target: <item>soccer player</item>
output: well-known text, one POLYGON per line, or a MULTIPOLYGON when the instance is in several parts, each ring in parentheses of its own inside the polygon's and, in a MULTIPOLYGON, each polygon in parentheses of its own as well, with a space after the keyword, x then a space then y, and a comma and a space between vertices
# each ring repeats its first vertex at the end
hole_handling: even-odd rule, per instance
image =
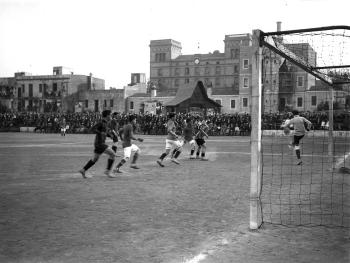
POLYGON ((92 127, 93 132, 97 135, 95 135, 94 147, 95 147, 94 151, 94 155, 92 159, 88 161, 86 165, 79 171, 81 174, 83 178, 87 178, 86 175, 86 171, 90 168, 98 161, 100 156, 104 153, 108 155, 109 156, 105 173, 108 177, 112 178, 116 176, 111 173, 111 169, 115 159, 115 154, 113 150, 107 146, 105 142, 109 128, 108 127, 110 119, 110 110, 104 110, 102 113, 102 120, 92 127))
POLYGON ((197 124, 197 131, 195 136, 195 140, 198 146, 196 154, 196 158, 199 159, 200 152, 201 154, 201 160, 203 161, 207 161, 209 160, 205 157, 206 149, 206 143, 204 137, 209 138, 208 134, 206 132, 209 128, 204 119, 202 118, 201 117, 197 124))
POLYGON ((120 169, 121 166, 127 162, 130 158, 132 153, 134 153, 133 156, 132 162, 130 167, 134 169, 139 169, 139 168, 136 164, 136 162, 139 156, 140 152, 140 151, 139 147, 131 142, 133 140, 137 140, 141 142, 144 140, 141 138, 135 138, 134 134, 133 133, 134 126, 136 125, 136 116, 134 115, 130 115, 127 124, 123 126, 123 128, 119 130, 119 133, 122 140, 122 145, 124 152, 124 156, 120 162, 116 165, 115 172, 118 173, 123 173, 120 169))
POLYGON ((184 137, 183 145, 186 145, 184 144, 189 143, 190 147, 190 159, 194 159, 195 157, 193 156, 195 151, 195 148, 196 144, 194 139, 193 138, 194 131, 192 121, 192 119, 187 117, 186 122, 183 132, 183 139, 184 137))
POLYGON ((299 145, 301 140, 305 135, 307 131, 311 128, 312 123, 310 121, 303 117, 299 116, 299 111, 295 110, 291 113, 293 113, 293 118, 284 125, 288 128, 289 128, 293 126, 294 128, 294 133, 293 140, 291 146, 294 147, 295 152, 297 157, 297 165, 302 165, 302 163, 300 151, 300 145, 299 145))
POLYGON ((116 153, 117 153, 117 149, 118 137, 119 125, 117 120, 118 114, 119 113, 115 112, 112 114, 112 118, 110 122, 110 133, 109 133, 111 138, 113 142, 112 146, 112 150, 116 153))
POLYGON ((171 159, 171 161, 179 165, 179 161, 177 159, 179 156, 182 150, 181 142, 179 141, 178 136, 175 132, 176 131, 175 118, 175 113, 169 113, 167 125, 167 131, 168 133, 166 139, 165 152, 161 154, 161 155, 157 161, 158 165, 162 167, 164 167, 163 161, 165 157, 169 154, 172 148, 174 148, 173 155, 171 159))
POLYGON ((60 122, 60 124, 61 136, 65 136, 66 135, 66 131, 67 127, 66 120, 63 116, 60 122))

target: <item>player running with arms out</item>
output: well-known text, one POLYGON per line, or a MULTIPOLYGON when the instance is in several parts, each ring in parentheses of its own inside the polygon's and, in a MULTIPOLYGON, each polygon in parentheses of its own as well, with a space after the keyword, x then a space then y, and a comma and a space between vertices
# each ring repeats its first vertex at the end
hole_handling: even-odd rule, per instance
POLYGON ((198 146, 196 154, 196 158, 199 159, 200 152, 201 154, 201 160, 203 161, 207 161, 209 160, 205 157, 206 151, 206 143, 204 137, 209 138, 208 134, 205 132, 209 130, 209 126, 208 126, 203 118, 201 118, 197 124, 197 131, 195 136, 195 140, 198 146))
POLYGON ((194 131, 193 126, 192 119, 187 117, 185 127, 183 131, 183 135, 184 139, 183 144, 184 145, 187 143, 189 143, 190 147, 190 159, 194 159, 195 158, 194 156, 195 148, 196 144, 194 139, 193 138, 194 131))
POLYGON ((130 167, 134 169, 139 169, 139 168, 136 164, 138 158, 140 153, 140 150, 138 146, 134 144, 132 144, 132 140, 137 140, 141 142, 143 142, 143 138, 136 138, 133 133, 134 127, 136 124, 136 116, 132 115, 130 115, 127 124, 123 126, 123 128, 119 130, 119 133, 122 140, 122 145, 124 152, 124 156, 122 160, 118 163, 115 169, 116 174, 117 173, 123 173, 120 169, 120 167, 124 164, 131 158, 131 154, 134 153, 133 156, 132 162, 130 167))
POLYGON ((293 113, 293 118, 287 122, 286 121, 284 129, 294 127, 294 134, 292 144, 291 146, 294 147, 295 152, 297 157, 297 165, 302 165, 302 163, 300 151, 300 143, 301 139, 305 136, 306 132, 310 130, 312 124, 310 121, 303 117, 299 116, 299 114, 297 110, 295 110, 291 113, 293 113))
POLYGON ((161 155, 157 161, 158 165, 162 167, 164 167, 163 161, 165 157, 169 154, 172 148, 174 148, 173 155, 171 159, 171 161, 179 165, 179 161, 177 159, 179 156, 182 150, 181 143, 178 138, 178 135, 175 133, 176 129, 175 123, 174 118, 175 120, 175 114, 170 112, 169 117, 167 124, 167 129, 168 135, 167 133, 166 141, 165 152, 161 154, 161 155))
POLYGON ((109 156, 105 173, 107 176, 112 178, 116 176, 111 173, 111 169, 115 159, 115 155, 114 151, 110 148, 108 146, 105 141, 106 139, 109 127, 110 115, 110 110, 106 110, 102 112, 102 120, 95 125, 94 125, 92 129, 95 134, 94 148, 94 155, 92 159, 88 161, 86 165, 79 171, 81 174, 83 178, 87 178, 86 175, 86 171, 90 168, 98 161, 100 156, 104 153, 108 155, 109 156))
POLYGON ((115 112, 112 114, 112 118, 110 122, 110 133, 109 133, 111 138, 113 142, 112 146, 112 150, 116 153, 117 153, 117 149, 118 137, 119 125, 117 120, 118 114, 119 113, 115 112))

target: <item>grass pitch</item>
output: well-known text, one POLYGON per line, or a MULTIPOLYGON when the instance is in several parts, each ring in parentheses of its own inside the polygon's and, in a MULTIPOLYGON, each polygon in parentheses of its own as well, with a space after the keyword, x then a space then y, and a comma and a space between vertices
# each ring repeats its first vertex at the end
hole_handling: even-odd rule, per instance
POLYGON ((142 151, 139 161, 140 170, 132 170, 127 162, 122 168, 124 173, 116 178, 110 179, 103 174, 108 158, 103 155, 98 163, 88 171, 91 178, 84 180, 78 172, 93 154, 93 135, 69 135, 65 137, 55 134, 1 133, 0 138, 0 262, 119 262, 124 263, 153 262, 307 262, 316 259, 320 262, 348 262, 349 235, 345 229, 309 228, 290 228, 268 225, 258 232, 248 231, 249 211, 250 150, 249 137, 212 137, 207 141, 209 162, 188 159, 189 150, 186 146, 180 158, 181 166, 165 160, 166 167, 161 168, 155 162, 164 149, 164 136, 144 136, 145 141, 138 144, 142 151))

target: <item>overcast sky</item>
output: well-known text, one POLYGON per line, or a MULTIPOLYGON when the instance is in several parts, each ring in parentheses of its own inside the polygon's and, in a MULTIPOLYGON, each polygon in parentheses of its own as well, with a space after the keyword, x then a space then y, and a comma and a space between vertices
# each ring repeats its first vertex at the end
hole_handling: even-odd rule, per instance
POLYGON ((286 30, 335 25, 350 25, 349 11, 350 0, 244 0, 240 1, 228 0, 128 0, 122 1, 94 0, 0 0, 0 77, 12 77, 14 72, 23 71, 38 75, 52 74, 52 66, 65 66, 73 69, 74 73, 87 75, 91 72, 94 76, 105 80, 107 88, 112 87, 121 88, 129 83, 131 73, 146 73, 147 80, 149 76, 149 40, 170 38, 182 42, 182 54, 207 53, 216 50, 223 52, 225 34, 251 33, 253 29, 260 29, 264 31, 276 31, 276 21, 282 21, 282 30, 286 30))

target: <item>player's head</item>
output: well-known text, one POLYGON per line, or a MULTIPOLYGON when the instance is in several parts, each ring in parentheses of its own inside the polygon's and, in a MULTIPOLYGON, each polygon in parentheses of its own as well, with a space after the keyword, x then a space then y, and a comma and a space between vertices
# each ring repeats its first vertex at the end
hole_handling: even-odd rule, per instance
POLYGON ((104 110, 102 113, 102 118, 109 118, 111 113, 111 111, 109 110, 104 110))
POLYGON ((115 112, 112 114, 112 118, 117 118, 117 117, 119 113, 117 112, 115 112))
POLYGON ((173 119, 175 117, 175 113, 171 112, 170 114, 169 112, 169 116, 168 114, 169 119, 173 119))
POLYGON ((297 110, 293 110, 292 112, 293 116, 299 115, 299 111, 297 110))
POLYGON ((135 123, 136 121, 136 116, 134 115, 130 115, 129 118, 129 122, 131 123, 135 123))

